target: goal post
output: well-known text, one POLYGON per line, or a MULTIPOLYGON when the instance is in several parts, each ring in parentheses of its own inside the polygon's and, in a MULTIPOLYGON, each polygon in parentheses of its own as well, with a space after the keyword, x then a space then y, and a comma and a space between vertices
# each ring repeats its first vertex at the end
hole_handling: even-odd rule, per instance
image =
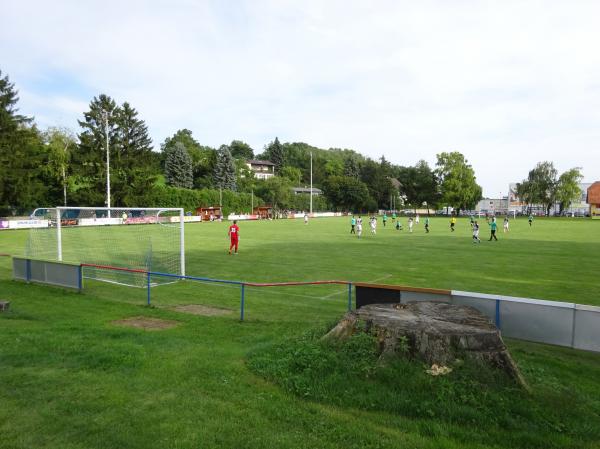
POLYGON ((140 273, 148 271, 157 271, 185 276, 185 250, 184 213, 182 208, 116 208, 94 207, 57 207, 48 209, 35 209, 34 214, 48 219, 49 227, 30 230, 26 251, 26 255, 31 258, 86 264, 85 277, 132 285, 141 285, 145 281, 140 273), (109 268, 93 268, 88 265, 128 269, 132 271, 115 270, 111 273, 109 268))

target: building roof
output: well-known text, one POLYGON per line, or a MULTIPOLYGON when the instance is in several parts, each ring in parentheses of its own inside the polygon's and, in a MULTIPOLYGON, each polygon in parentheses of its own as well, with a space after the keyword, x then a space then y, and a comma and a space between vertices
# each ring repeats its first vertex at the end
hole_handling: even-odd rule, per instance
MULTIPOLYGON (((292 190, 296 193, 309 193, 311 192, 311 188, 299 187, 293 187, 292 190)), ((313 193, 322 193, 322 190, 314 187, 312 189, 313 193)))
POLYGON ((253 165, 265 165, 274 166, 275 164, 269 161, 265 160, 248 160, 247 163, 253 165))
POLYGON ((597 181, 592 184, 587 190, 587 203, 590 204, 600 204, 600 181, 597 181))

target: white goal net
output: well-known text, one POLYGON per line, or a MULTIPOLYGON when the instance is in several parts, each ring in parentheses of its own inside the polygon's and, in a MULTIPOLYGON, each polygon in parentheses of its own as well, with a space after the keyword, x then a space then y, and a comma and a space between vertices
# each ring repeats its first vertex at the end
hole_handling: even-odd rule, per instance
MULTIPOLYGON (((30 229, 25 253, 28 258, 84 264, 84 277, 129 285, 146 285, 146 276, 142 273, 149 271, 180 275, 185 275, 184 236, 184 222, 183 209, 159 208, 109 208, 71 207, 58 207, 46 209, 36 209, 33 215, 37 218, 43 218, 48 220, 49 227, 30 229)), ((152 283, 173 282, 173 278, 158 276, 153 276, 152 283)))

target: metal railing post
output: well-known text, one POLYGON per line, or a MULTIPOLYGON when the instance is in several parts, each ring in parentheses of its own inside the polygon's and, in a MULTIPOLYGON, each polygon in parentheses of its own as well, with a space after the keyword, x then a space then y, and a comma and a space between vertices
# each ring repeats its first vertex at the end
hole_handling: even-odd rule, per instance
POLYGON ((352 309, 352 284, 350 281, 348 284, 348 311, 351 311, 352 309))
POLYGON ((245 299, 245 284, 242 283, 241 286, 241 296, 240 315, 240 321, 244 321, 244 317, 245 299))
POLYGON ((151 273, 149 272, 147 272, 147 305, 150 306, 151 304, 151 273))

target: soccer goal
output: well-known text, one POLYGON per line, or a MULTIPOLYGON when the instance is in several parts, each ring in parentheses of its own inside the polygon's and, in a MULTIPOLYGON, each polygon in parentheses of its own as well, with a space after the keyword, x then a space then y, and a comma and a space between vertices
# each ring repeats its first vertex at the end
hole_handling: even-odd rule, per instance
MULTIPOLYGON (((58 207, 46 209, 35 209, 33 216, 46 218, 49 224, 48 228, 38 228, 30 229, 25 255, 30 258, 84 264, 84 277, 99 280, 137 286, 145 285, 146 280, 143 272, 150 271, 181 275, 185 275, 184 232, 184 219, 183 208, 125 208, 58 207)), ((172 278, 155 277, 154 281, 163 282, 172 281, 172 278)))

